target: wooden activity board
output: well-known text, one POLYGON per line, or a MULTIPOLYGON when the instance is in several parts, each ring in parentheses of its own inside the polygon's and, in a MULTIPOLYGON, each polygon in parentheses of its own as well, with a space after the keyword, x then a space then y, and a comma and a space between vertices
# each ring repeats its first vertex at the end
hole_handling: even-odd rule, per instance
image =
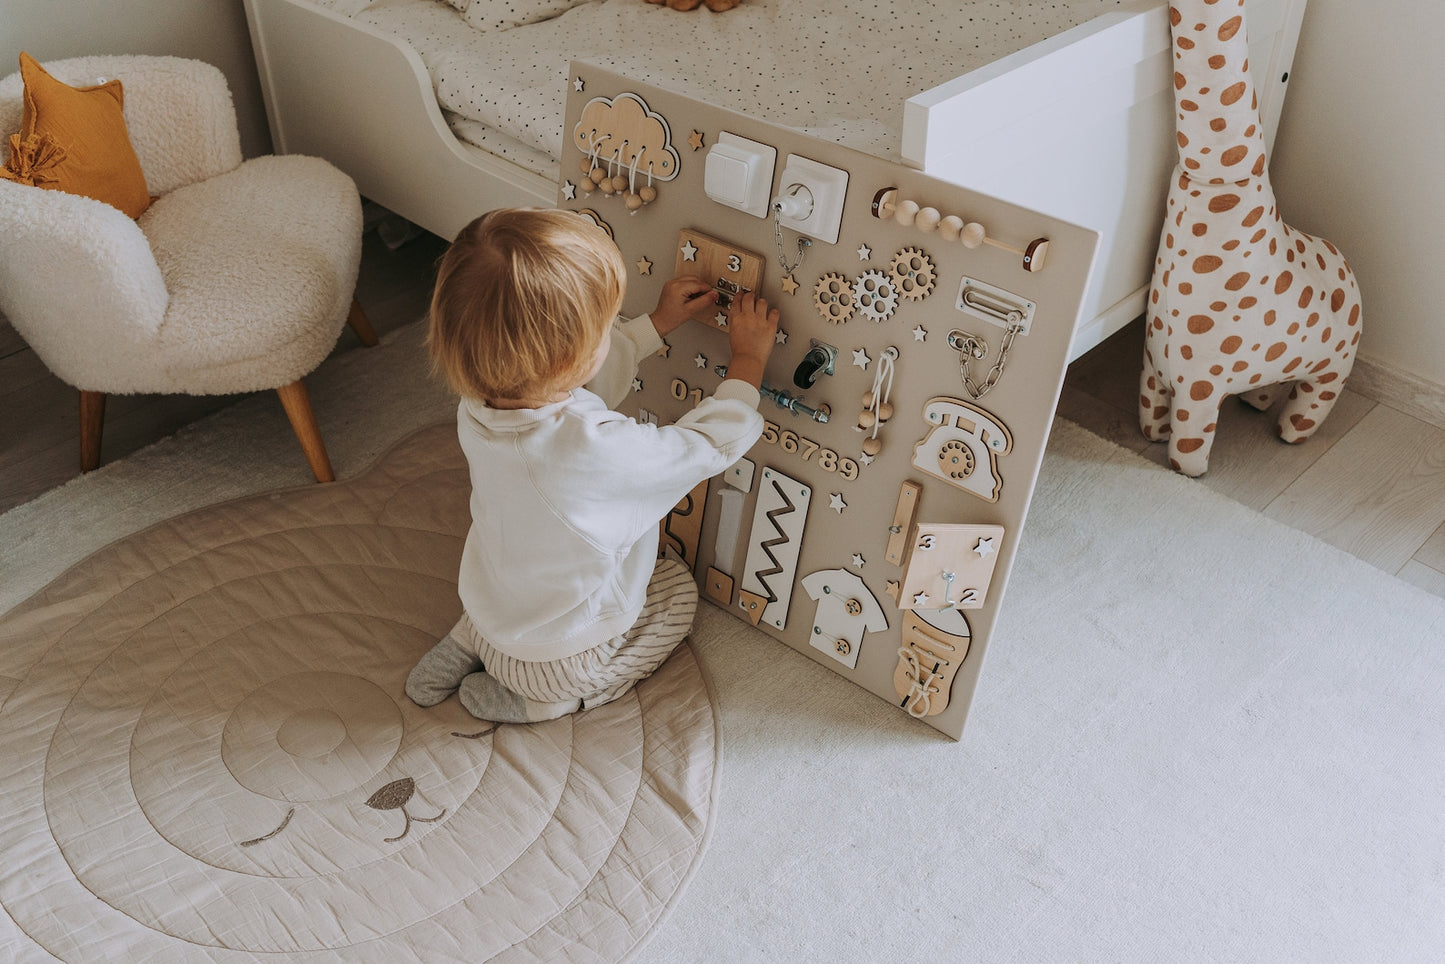
POLYGON ((624 315, 650 312, 667 277, 696 273, 718 288, 719 305, 669 336, 662 354, 643 363, 624 413, 661 424, 675 421, 719 386, 729 358, 726 324, 732 298, 753 289, 782 310, 780 333, 765 376, 764 436, 743 461, 693 491, 663 524, 662 544, 692 566, 704 598, 955 739, 960 738, 990 636, 994 631, 1054 412, 1098 234, 933 178, 912 169, 574 62, 571 70, 558 205, 593 219, 615 239, 630 270, 624 315))

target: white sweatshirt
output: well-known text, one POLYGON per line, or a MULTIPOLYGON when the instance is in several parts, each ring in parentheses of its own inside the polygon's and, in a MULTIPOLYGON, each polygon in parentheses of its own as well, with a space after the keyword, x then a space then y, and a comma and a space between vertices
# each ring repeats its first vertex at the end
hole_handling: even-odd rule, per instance
POLYGON ((465 397, 458 408, 459 438, 470 469, 472 522, 460 566, 459 593, 468 616, 491 646, 513 657, 535 662, 578 654, 630 629, 641 611, 658 552, 659 522, 695 485, 732 465, 759 439, 763 426, 757 390, 742 380, 725 380, 716 393, 670 426, 646 425, 612 410, 629 392, 639 363, 663 345, 648 315, 614 325, 608 359, 588 387, 574 390, 567 399, 538 409, 502 410, 465 397))

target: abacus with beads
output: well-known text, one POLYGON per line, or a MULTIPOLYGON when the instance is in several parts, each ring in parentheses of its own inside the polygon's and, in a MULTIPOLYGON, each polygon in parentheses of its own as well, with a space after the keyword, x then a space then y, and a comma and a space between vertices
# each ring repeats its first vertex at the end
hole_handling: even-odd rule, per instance
POLYGON ((1021 256, 1023 269, 1032 273, 1042 270, 1049 243, 1048 238, 1036 238, 1021 248, 1004 242, 989 236, 984 226, 976 221, 965 222, 961 217, 954 215, 943 215, 937 208, 919 205, 916 201, 899 198, 899 190, 895 187, 886 187, 875 193, 871 208, 872 215, 881 220, 890 219, 901 225, 914 227, 923 233, 937 232, 945 241, 958 241, 971 250, 986 244, 1021 256))

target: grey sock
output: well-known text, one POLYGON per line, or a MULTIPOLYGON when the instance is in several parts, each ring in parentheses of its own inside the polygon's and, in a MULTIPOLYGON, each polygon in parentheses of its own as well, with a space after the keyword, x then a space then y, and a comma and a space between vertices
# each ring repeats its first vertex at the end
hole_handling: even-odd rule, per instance
POLYGON ((464 679, 482 668, 482 663, 475 655, 463 648, 449 634, 423 656, 410 672, 405 687, 406 695, 419 706, 430 707, 443 701, 456 691, 464 679))
POLYGON ((460 682, 459 701, 472 715, 480 719, 502 723, 525 723, 555 719, 579 710, 582 702, 576 699, 558 702, 540 702, 527 699, 507 689, 493 677, 484 672, 473 672, 460 682))

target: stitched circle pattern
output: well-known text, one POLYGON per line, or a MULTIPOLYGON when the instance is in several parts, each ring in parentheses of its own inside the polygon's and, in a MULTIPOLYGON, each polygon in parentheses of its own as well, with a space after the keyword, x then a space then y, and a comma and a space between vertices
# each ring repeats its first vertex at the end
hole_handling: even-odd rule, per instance
POLYGON ((701 669, 687 645, 632 692, 612 704, 544 724, 493 727, 468 715, 454 699, 424 710, 403 695, 409 668, 459 617, 454 576, 467 523, 468 481, 451 425, 418 432, 358 479, 226 503, 165 522, 103 549, 0 620, 0 647, 34 651, 27 670, 0 708, 0 903, 31 946, 64 960, 178 958, 308 960, 318 953, 350 961, 483 960, 507 953, 535 959, 618 958, 637 946, 661 920, 701 854, 711 816, 717 749, 714 719, 701 669))

